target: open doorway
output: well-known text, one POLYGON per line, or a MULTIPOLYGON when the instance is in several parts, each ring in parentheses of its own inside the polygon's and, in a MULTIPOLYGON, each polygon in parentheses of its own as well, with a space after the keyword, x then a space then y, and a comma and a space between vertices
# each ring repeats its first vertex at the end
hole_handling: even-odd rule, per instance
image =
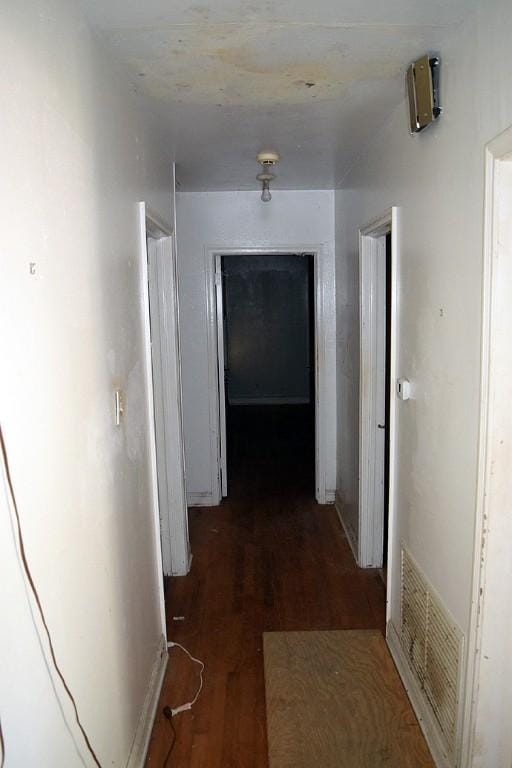
POLYGON ((315 493, 315 340, 314 258, 311 254, 246 254, 218 255, 216 264, 219 377, 224 391, 220 409, 224 422, 224 448, 225 462, 222 467, 222 495, 283 494, 287 489, 313 497, 315 493))
MULTIPOLYGON (((360 231, 360 444, 359 448, 360 472, 358 541, 356 549, 359 566, 380 568, 385 581, 389 584, 393 550, 394 496, 394 433, 396 397, 394 383, 396 379, 396 208, 392 210, 360 231)), ((392 593, 388 586, 388 596, 392 593)))
POLYGON ((178 329, 178 303, 175 253, 172 234, 142 202, 139 210, 141 233, 141 287, 144 328, 145 358, 145 374, 148 399, 149 444, 151 455, 152 490, 155 520, 155 534, 158 541, 157 552, 161 554, 161 567, 165 575, 182 575, 188 572, 190 565, 190 552, 186 498, 182 418, 180 356, 178 329))
POLYGON ((387 232, 385 238, 385 328, 384 393, 385 397, 384 408, 384 483, 383 494, 384 498, 383 529, 382 535, 383 541, 381 577, 386 585, 387 579, 387 569, 389 526, 389 490, 390 468, 390 412, 391 390, 391 313, 392 291, 392 237, 391 232, 387 232))

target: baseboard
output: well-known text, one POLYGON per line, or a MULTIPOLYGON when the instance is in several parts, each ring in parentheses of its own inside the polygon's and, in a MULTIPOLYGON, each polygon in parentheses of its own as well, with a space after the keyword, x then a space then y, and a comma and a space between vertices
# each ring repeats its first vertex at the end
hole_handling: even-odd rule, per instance
POLYGON ((278 396, 274 397, 244 398, 229 398, 229 405, 237 406, 238 405, 291 405, 308 404, 311 402, 309 398, 305 397, 283 397, 278 396))
POLYGON ((356 563, 358 563, 358 554, 356 550, 355 542, 353 540, 352 532, 348 528, 345 523, 342 510, 343 508, 343 503, 339 491, 335 490, 335 496, 334 503, 337 514, 344 532, 348 541, 356 563))
POLYGON ((215 506, 219 503, 211 492, 187 492, 187 504, 189 507, 206 506, 215 506))
POLYGON ((162 634, 149 682, 148 689, 139 721, 128 760, 127 768, 144 768, 146 758, 157 708, 168 660, 167 640, 162 634))
POLYGON ((335 493, 337 493, 333 490, 326 490, 325 493, 325 504, 334 504, 335 502, 335 493))
POLYGON ((426 700, 419 684, 410 667, 401 645, 398 633, 392 622, 388 620, 386 636, 389 649, 413 708, 437 768, 454 768, 454 764, 447 752, 443 736, 426 700))

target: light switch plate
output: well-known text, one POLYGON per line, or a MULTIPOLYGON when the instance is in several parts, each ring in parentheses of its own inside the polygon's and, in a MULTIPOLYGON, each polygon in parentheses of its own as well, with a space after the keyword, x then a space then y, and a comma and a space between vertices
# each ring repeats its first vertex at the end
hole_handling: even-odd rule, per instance
POLYGON ((122 391, 118 389, 119 390, 115 390, 115 425, 120 427, 121 418, 124 412, 124 406, 123 402, 122 391))

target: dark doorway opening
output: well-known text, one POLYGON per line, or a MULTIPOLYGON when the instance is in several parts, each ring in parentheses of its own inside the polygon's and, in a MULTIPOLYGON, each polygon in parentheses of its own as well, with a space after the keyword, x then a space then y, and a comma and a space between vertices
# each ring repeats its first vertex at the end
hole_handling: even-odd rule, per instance
POLYGON ((390 374, 391 358, 391 315, 392 283, 391 279, 392 261, 392 237, 391 232, 386 235, 385 246, 386 268, 386 331, 385 354, 385 435, 384 458, 384 508, 383 531, 383 561, 382 574, 385 583, 387 580, 388 527, 389 523, 389 491, 390 469, 390 414, 391 380, 390 374))
POLYGON ((315 489, 315 322, 314 299, 314 256, 305 254, 247 255, 231 255, 222 257, 223 309, 228 477, 230 497, 243 496, 292 494, 314 497, 315 489))

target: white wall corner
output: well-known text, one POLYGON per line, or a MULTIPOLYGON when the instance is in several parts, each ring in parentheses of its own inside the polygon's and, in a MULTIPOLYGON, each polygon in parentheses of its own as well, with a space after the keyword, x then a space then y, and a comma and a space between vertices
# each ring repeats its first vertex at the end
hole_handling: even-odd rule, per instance
POLYGON ((162 634, 149 681, 147 692, 127 764, 127 768, 144 768, 147 753, 151 736, 161 691, 163 685, 168 659, 168 654, 166 637, 162 634))

